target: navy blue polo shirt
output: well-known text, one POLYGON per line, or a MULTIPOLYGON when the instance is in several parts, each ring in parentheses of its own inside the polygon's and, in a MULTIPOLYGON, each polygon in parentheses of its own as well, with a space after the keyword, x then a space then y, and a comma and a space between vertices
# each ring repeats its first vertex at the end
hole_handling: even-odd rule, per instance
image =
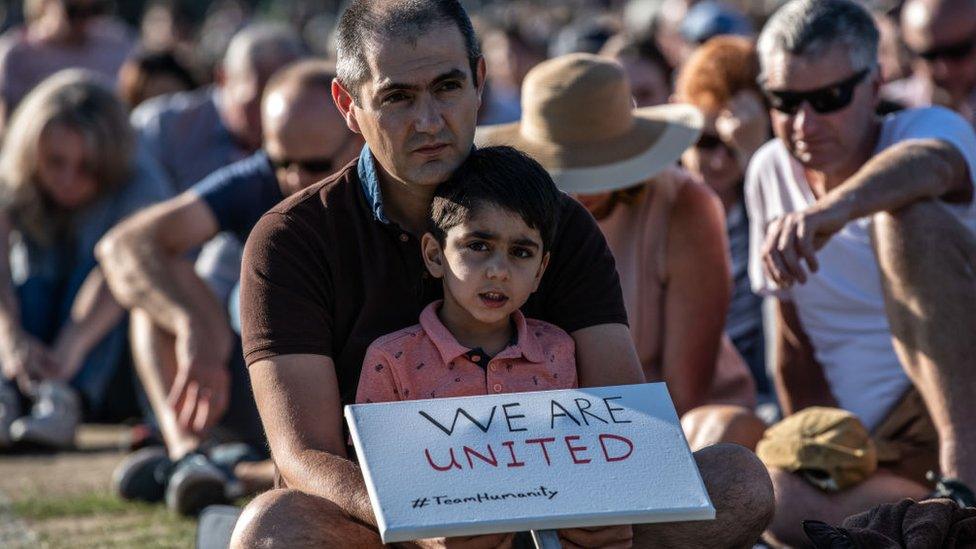
POLYGON ((284 199, 270 160, 262 149, 250 156, 219 169, 192 187, 192 191, 205 201, 216 218, 220 232, 229 231, 239 238, 242 243, 246 240, 251 230, 263 214, 284 199))

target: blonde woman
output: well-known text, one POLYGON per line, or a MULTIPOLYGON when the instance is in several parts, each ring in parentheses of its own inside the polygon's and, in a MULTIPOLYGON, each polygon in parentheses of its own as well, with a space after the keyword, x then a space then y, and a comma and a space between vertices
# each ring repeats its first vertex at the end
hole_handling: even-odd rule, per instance
POLYGON ((169 189, 149 163, 136 161, 134 137, 123 104, 93 74, 69 69, 49 77, 28 94, 11 118, 0 156, 0 257, 10 258, 0 264, 0 447, 19 440, 57 447, 70 445, 83 408, 96 415, 106 403, 108 386, 123 355, 125 336, 121 308, 113 301, 94 259, 94 245, 121 218, 141 207, 166 197, 169 189), (25 416, 26 405, 33 400, 33 410, 25 416))

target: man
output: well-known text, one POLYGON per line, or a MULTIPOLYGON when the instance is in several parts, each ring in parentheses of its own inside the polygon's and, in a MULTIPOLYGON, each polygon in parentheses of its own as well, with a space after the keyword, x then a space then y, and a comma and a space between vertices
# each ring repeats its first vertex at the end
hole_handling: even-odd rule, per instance
MULTIPOLYGON (((204 478, 212 489, 225 476, 213 470, 197 452, 211 429, 219 423, 232 431, 234 437, 260 448, 265 447, 238 349, 232 353, 237 341, 228 328, 227 314, 186 260, 185 255, 221 231, 229 231, 242 241, 261 215, 285 197, 300 190, 355 157, 363 141, 347 129, 330 103, 329 91, 335 69, 325 61, 302 61, 281 70, 270 80, 262 105, 264 148, 253 155, 218 171, 177 197, 139 214, 114 228, 99 245, 98 254, 114 294, 131 311, 137 368, 169 452, 149 448, 132 455, 116 470, 117 491, 125 498, 159 499, 164 486, 152 483, 160 466, 172 469, 166 501, 178 511, 192 513, 203 504, 200 485, 204 478), (157 334, 150 346, 138 338, 150 333, 157 334)), ((222 493, 217 490, 206 499, 222 499, 222 493)))
POLYGON ((903 40, 916 57, 913 64, 915 76, 889 84, 885 90, 891 98, 912 107, 936 104, 940 104, 957 111, 976 126, 976 0, 908 0, 901 10, 901 23, 903 40))
POLYGON ((27 0, 24 4, 26 26, 7 31, 0 39, 0 130, 24 96, 44 79, 60 70, 73 67, 87 69, 114 83, 119 69, 132 49, 134 42, 129 30, 118 20, 107 16, 109 4, 100 0, 27 0))
MULTIPOLYGON (((234 546, 380 546, 360 467, 350 459, 342 426, 341 406, 353 400, 366 347, 378 336, 414 324, 422 309, 441 295, 440 283, 425 276, 419 245, 433 191, 459 166, 470 150, 486 71, 469 18, 456 1, 357 1, 343 13, 337 30, 338 74, 332 89, 333 98, 348 126, 367 140, 358 163, 280 204, 261 219, 247 242, 242 270, 241 302, 244 348, 255 396, 280 476, 289 489, 269 492, 252 501, 235 530, 234 546)), ((592 218, 576 203, 563 195, 552 260, 538 290, 523 309, 526 315, 555 323, 575 338, 580 385, 589 386, 642 382, 640 367, 630 336, 612 256, 592 218)), ((717 447, 696 455, 720 517, 715 522, 659 525, 638 529, 637 536, 663 546, 711 546, 718 535, 741 542, 753 541, 767 520, 771 496, 765 474, 750 453, 737 447, 717 447)), ((629 543, 633 532, 627 526, 568 532, 573 544, 589 546, 629 543)), ((509 542, 511 534, 450 541, 451 546, 493 546, 509 542)), ((424 540, 423 546, 443 546, 446 540, 424 540)))
POLYGON ((771 120, 777 138, 759 149, 749 167, 745 189, 752 226, 750 274, 755 291, 777 296, 777 392, 786 415, 811 406, 834 406, 853 412, 876 439, 882 470, 857 486, 841 492, 824 492, 792 473, 771 470, 778 506, 769 532, 782 543, 804 545, 801 519, 819 519, 837 525, 847 516, 883 502, 928 495, 932 489, 923 485, 926 468, 940 468, 942 474, 976 487, 976 435, 971 426, 976 404, 970 393, 976 377, 971 367, 976 351, 976 280, 972 271, 976 260, 976 205, 972 199, 976 167, 976 136, 963 118, 943 108, 907 110, 879 120, 874 114, 880 86, 877 64, 877 29, 864 9, 849 0, 793 0, 771 17, 760 37, 761 83, 772 107, 771 120), (924 430, 906 427, 928 425, 930 415, 934 425, 928 446, 924 430))

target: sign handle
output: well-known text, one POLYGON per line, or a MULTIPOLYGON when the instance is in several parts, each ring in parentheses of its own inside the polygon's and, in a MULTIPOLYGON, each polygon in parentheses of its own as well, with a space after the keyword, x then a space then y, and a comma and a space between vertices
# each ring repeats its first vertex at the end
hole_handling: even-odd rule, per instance
POLYGON ((561 549, 562 547, 557 531, 549 529, 547 530, 531 530, 530 533, 533 541, 537 549, 561 549))

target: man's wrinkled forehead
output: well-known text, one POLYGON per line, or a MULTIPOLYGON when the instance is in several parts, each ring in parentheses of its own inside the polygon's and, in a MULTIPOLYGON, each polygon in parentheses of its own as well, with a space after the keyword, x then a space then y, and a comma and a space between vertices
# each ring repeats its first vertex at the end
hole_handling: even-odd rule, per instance
POLYGON ((374 37, 367 42, 366 58, 369 75, 367 82, 373 90, 395 83, 425 85, 434 79, 452 71, 460 71, 470 79, 470 69, 463 37, 455 25, 443 23, 411 27, 400 32, 374 37))

